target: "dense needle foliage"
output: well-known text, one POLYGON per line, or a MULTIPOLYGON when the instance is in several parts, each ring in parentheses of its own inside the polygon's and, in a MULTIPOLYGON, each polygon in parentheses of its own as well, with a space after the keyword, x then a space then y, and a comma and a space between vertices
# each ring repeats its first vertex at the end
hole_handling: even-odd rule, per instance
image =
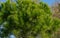
POLYGON ((18 0, 15 2, 9 1, 9 0, 6 2, 1 4, 0 7, 0 25, 4 24, 2 25, 6 28, 2 30, 3 32, 2 36, 1 37, 7 36, 11 33, 13 33, 16 37, 17 38, 22 38, 20 37, 25 38, 35 38, 40 35, 41 35, 42 38, 49 38, 49 36, 50 36, 56 31, 59 26, 60 28, 60 23, 59 25, 60 21, 58 18, 54 18, 53 19, 52 14, 49 7, 47 7, 49 6, 41 2, 39 3, 33 2, 35 1, 25 0, 18 0))

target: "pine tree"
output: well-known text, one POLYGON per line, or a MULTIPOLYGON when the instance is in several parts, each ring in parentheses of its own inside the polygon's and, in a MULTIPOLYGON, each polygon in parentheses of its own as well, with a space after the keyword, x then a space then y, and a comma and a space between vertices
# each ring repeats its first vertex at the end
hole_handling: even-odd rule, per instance
POLYGON ((54 32, 56 31, 59 26, 60 28, 60 23, 59 25, 60 21, 57 17, 57 19, 54 19, 52 16, 52 14, 49 7, 47 6, 49 5, 47 5, 42 2, 38 3, 38 4, 32 1, 28 0, 17 0, 15 4, 15 2, 11 2, 10 4, 10 1, 8 1, 2 4, 1 5, 2 8, 0 10, 0 24, 2 24, 4 25, 5 29, 4 31, 3 29, 3 36, 7 36, 11 33, 12 33, 18 38, 22 38, 20 37, 25 38, 35 38, 39 35, 41 35, 42 38, 49 38, 49 35, 50 37, 53 33, 54 32), (5 24, 3 24, 3 23, 4 23, 5 24))

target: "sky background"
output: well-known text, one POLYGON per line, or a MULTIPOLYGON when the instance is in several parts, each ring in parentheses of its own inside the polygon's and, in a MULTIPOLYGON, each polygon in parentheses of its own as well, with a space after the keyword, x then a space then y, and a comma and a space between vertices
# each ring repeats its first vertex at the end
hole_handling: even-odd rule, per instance
POLYGON ((41 0, 44 2, 48 4, 48 5, 52 5, 55 1, 56 0, 41 0))
MULTIPOLYGON (((56 1, 54 0, 40 0, 46 3, 50 6, 56 1)), ((5 2, 5 0, 0 0, 0 2, 5 2)))

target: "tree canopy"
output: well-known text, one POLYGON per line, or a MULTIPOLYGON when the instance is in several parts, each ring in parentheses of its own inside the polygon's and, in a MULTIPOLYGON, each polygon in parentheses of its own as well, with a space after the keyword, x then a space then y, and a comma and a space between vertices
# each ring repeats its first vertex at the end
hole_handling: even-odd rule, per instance
POLYGON ((25 38, 35 38, 39 35, 41 35, 42 38, 50 38, 47 36, 51 36, 53 33, 54 32, 56 31, 59 26, 60 28, 60 20, 58 18, 54 18, 53 19, 52 14, 48 5, 42 2, 38 3, 34 2, 35 1, 23 0, 17 0, 16 2, 12 2, 8 0, 7 2, 1 4, 0 7, 0 25, 2 25, 2 23, 5 29, 1 30, 3 31, 2 37, 7 36, 11 33, 13 33, 16 37, 17 38, 22 38, 20 37, 25 38))

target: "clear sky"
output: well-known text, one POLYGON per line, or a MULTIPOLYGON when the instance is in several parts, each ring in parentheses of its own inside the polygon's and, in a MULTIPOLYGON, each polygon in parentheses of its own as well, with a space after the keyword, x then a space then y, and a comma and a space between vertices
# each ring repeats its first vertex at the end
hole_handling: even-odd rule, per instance
POLYGON ((56 0, 41 0, 44 2, 48 4, 48 5, 52 5, 55 1, 56 0))
MULTIPOLYGON (((48 5, 52 5, 55 1, 56 0, 41 0, 44 2, 48 4, 48 5)), ((3 2, 6 0, 0 0, 0 2, 4 1, 3 2)))
POLYGON ((0 0, 0 2, 5 2, 7 0, 0 0))

